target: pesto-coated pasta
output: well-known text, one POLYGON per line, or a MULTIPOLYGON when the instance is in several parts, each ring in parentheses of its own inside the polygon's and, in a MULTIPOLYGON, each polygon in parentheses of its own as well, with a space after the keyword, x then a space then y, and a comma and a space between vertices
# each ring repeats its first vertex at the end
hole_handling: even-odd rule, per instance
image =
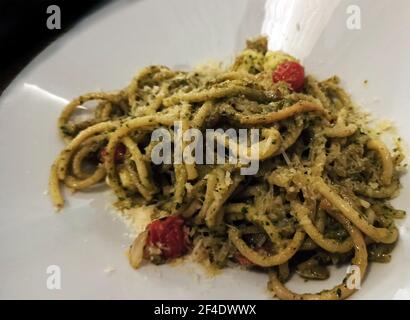
POLYGON ((66 145, 52 165, 49 181, 50 197, 58 210, 65 206, 61 189, 63 185, 74 190, 83 190, 105 182, 117 196, 116 207, 129 215, 137 215, 140 207, 150 208, 150 223, 134 242, 129 251, 130 264, 137 269, 145 259, 158 265, 188 254, 205 265, 220 268, 237 265, 250 269, 256 268, 269 274, 268 289, 277 297, 284 299, 345 299, 357 290, 348 286, 349 273, 341 284, 318 293, 297 294, 287 289, 284 284, 294 272, 308 279, 325 279, 329 276, 328 265, 349 262, 358 268, 358 281, 363 281, 369 261, 390 261, 390 253, 399 237, 394 219, 404 217, 404 211, 394 209, 389 202, 399 191, 403 155, 390 153, 389 149, 367 125, 364 115, 355 107, 349 96, 340 86, 336 76, 323 81, 304 75, 304 69, 294 57, 282 52, 269 51, 265 36, 247 41, 247 48, 239 54, 231 66, 198 68, 192 71, 176 71, 164 66, 148 66, 136 75, 125 89, 110 93, 98 92, 86 94, 75 99, 66 106, 57 123, 66 145), (91 119, 79 121, 76 115, 78 107, 92 105, 96 105, 91 119), (258 165, 254 174, 244 174, 244 169, 250 169, 255 161, 258 165), (250 141, 253 130, 259 133, 255 141, 250 141), (231 134, 238 134, 239 139, 232 139, 231 134), (169 143, 170 149, 163 148, 165 142, 169 143))

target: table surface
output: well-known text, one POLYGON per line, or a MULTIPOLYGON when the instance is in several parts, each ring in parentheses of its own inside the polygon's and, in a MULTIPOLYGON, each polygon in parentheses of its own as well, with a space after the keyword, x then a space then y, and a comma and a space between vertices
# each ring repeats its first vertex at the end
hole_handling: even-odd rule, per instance
POLYGON ((0 3, 0 41, 1 45, 0 74, 0 95, 20 71, 40 52, 58 37, 66 32, 78 22, 91 12, 98 9, 111 0, 88 0, 79 2, 70 0, 2 0, 0 3), (47 18, 51 15, 47 13, 47 8, 51 5, 58 5, 61 13, 61 29, 57 29, 51 30, 47 28, 47 18))

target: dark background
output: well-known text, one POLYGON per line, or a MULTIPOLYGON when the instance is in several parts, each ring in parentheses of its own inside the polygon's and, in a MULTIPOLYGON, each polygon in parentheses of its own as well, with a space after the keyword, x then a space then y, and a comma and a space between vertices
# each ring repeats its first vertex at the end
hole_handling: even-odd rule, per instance
POLYGON ((81 19, 94 10, 98 10, 102 6, 111 0, 85 0, 81 1, 69 0, 0 0, 0 96, 8 85, 21 70, 39 53, 49 44, 72 27, 81 19), (61 29, 49 30, 46 24, 47 18, 51 15, 46 12, 49 5, 59 5, 61 12, 61 29))

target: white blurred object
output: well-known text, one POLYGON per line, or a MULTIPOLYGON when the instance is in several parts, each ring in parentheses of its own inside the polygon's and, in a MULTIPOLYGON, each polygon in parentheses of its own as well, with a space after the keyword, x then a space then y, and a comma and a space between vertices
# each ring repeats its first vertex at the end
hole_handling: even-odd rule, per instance
POLYGON ((327 26, 334 11, 340 3, 340 0, 267 0, 265 4, 265 17, 262 26, 262 34, 269 35, 269 41, 268 45, 270 50, 281 50, 291 54, 303 61, 311 52, 323 31, 327 26))

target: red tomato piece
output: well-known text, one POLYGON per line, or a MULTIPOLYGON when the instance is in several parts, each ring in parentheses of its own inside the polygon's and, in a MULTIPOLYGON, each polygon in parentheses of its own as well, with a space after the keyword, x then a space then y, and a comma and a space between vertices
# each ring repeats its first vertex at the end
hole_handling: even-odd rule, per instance
POLYGON ((250 260, 242 255, 243 254, 238 253, 234 256, 236 261, 242 266, 249 267, 255 265, 250 260))
POLYGON ((291 88, 295 91, 299 91, 303 88, 304 84, 304 77, 305 79, 304 68, 300 64, 294 61, 286 61, 277 66, 277 68, 273 71, 272 78, 273 82, 283 81, 289 84, 291 88))
MULTIPOLYGON (((120 143, 115 147, 114 156, 114 162, 117 163, 122 163, 124 160, 126 149, 125 145, 121 143, 120 143)), ((103 162, 107 156, 107 153, 106 148, 102 148, 100 152, 100 161, 103 162)))
POLYGON ((168 259, 171 259, 179 257, 185 254, 188 250, 188 236, 187 229, 184 223, 184 219, 179 216, 171 216, 166 218, 158 220, 153 221, 148 227, 149 233, 148 241, 148 245, 154 246, 160 249, 163 256, 168 259))
POLYGON ((124 144, 120 143, 121 144, 117 144, 116 148, 115 146, 114 160, 116 163, 120 163, 124 161, 125 156, 126 152, 126 146, 124 144))

